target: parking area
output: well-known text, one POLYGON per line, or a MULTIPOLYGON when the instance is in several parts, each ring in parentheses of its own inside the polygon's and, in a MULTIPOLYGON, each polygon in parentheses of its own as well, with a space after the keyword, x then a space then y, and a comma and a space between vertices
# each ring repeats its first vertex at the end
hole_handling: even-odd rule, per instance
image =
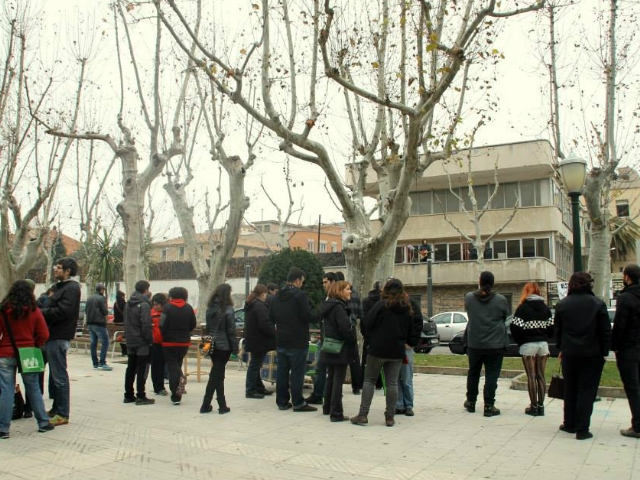
MULTIPOLYGON (((382 392, 376 392, 367 428, 344 423, 334 424, 319 413, 297 413, 276 409, 274 396, 261 400, 244 399, 244 370, 238 371, 235 363, 228 364, 226 386, 230 414, 198 414, 205 385, 190 378, 182 405, 173 407, 167 397, 156 397, 157 404, 145 407, 122 403, 125 364, 113 363, 113 372, 93 371, 88 355, 74 354, 68 356, 72 380, 72 407, 70 424, 40 435, 32 418, 12 422, 11 439, 0 441, 0 479, 58 478, 63 479, 296 479, 532 479, 640 479, 640 441, 619 436, 618 429, 629 427, 629 409, 625 399, 605 399, 595 404, 592 427, 595 439, 580 442, 556 429, 561 422, 561 402, 548 400, 545 417, 529 417, 522 412, 527 404, 526 392, 509 390, 509 380, 500 380, 497 404, 503 415, 486 419, 480 413, 470 414, 462 409, 466 377, 415 374, 415 417, 396 416, 396 427, 384 427, 382 392)), ((345 414, 356 415, 360 400, 345 387, 345 414)))

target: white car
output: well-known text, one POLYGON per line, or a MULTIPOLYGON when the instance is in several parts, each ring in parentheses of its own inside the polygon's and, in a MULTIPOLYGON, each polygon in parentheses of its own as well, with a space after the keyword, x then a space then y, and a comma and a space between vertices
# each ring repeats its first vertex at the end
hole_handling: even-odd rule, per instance
POLYGON ((431 320, 436 323, 441 342, 448 342, 457 334, 465 330, 467 325, 468 319, 466 312, 443 312, 432 317, 431 320))

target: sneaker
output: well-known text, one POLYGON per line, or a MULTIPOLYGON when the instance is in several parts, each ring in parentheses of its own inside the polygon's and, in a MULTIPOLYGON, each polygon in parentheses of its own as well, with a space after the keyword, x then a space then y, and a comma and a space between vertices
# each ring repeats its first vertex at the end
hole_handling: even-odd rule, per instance
POLYGON ((627 429, 623 429, 619 431, 622 436, 634 438, 640 438, 640 432, 636 432, 633 428, 634 427, 630 427, 627 429))
POLYGON ((396 408, 395 413, 398 414, 405 414, 406 410, 407 409, 401 408, 396 408))
POLYGON ((264 397, 264 395, 256 392, 250 392, 246 393, 245 397, 249 399, 263 399, 264 397))
POLYGON ((171 395, 171 401, 173 405, 180 405, 181 401, 181 396, 177 395, 171 395))
POLYGON ((470 413, 474 413, 475 411, 475 402, 471 402, 467 400, 468 401, 465 401, 463 405, 466 410, 470 413))
POLYGON ((146 397, 142 397, 144 398, 140 398, 136 399, 135 404, 138 405, 148 405, 155 404, 155 399, 150 399, 146 397))
POLYGON ((8 439, 9 437, 9 432, 0 432, 0 439, 8 439))
POLYGON ((50 418, 54 417, 55 415, 56 417, 56 413, 52 410, 54 409, 51 409, 47 411, 47 416, 50 418))
POLYGON ((593 435, 591 432, 587 431, 584 431, 580 432, 576 432, 576 439, 579 440, 584 440, 589 439, 593 437, 593 435))
POLYGON ((350 420, 351 424, 357 425, 364 426, 368 424, 368 420, 367 415, 359 415, 354 417, 353 416, 350 420))
POLYGON ((291 409, 292 408, 292 404, 291 403, 287 403, 287 404, 278 406, 279 410, 283 410, 282 411, 291 409))
POLYGON ((168 396, 169 393, 168 392, 166 389, 162 389, 164 390, 153 392, 157 395, 164 396, 168 396))
POLYGON ((38 428, 38 432, 42 433, 54 430, 55 426, 51 423, 49 423, 47 424, 38 428))
POLYGON ((186 393, 186 387, 187 379, 185 376, 181 376, 179 380, 179 383, 177 388, 176 389, 176 394, 181 396, 182 395, 186 393))
POLYGON ((491 417, 500 415, 500 410, 498 409, 493 405, 485 405, 484 408, 484 416, 487 417, 491 417))
POLYGON ((136 398, 134 397, 129 397, 125 396, 123 400, 123 403, 134 403, 136 402, 136 398))
POLYGON ((412 408, 407 408, 405 411, 405 416, 410 416, 408 417, 414 416, 414 412, 412 408))
POLYGON ((66 425, 69 423, 69 419, 70 418, 59 415, 55 415, 55 416, 51 418, 50 423, 54 426, 66 425))
POLYGON ((98 369, 99 367, 99 365, 93 365, 93 369, 98 369))
POLYGON ((25 411, 23 415, 23 418, 32 418, 33 416, 33 412, 31 411, 25 411))
POLYGON ((302 407, 293 409, 294 412, 314 412, 318 410, 317 408, 310 405, 305 405, 302 407))
POLYGON ((99 370, 108 371, 112 371, 113 369, 114 368, 106 364, 103 364, 96 368, 99 370))

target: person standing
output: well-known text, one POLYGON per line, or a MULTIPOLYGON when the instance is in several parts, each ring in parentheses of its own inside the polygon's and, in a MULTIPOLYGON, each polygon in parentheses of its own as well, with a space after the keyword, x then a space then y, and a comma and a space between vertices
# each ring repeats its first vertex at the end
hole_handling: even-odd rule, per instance
POLYGON ((247 299, 244 306, 245 318, 245 350, 251 354, 247 369, 245 385, 245 397, 252 399, 262 399, 266 395, 271 395, 273 391, 268 391, 262 381, 260 374, 261 368, 267 353, 275 348, 275 342, 276 334, 274 326, 269 320, 269 308, 266 303, 267 293, 267 287, 261 284, 257 284, 247 299))
MULTIPOLYGON (((349 349, 349 368, 351 380, 352 391, 354 395, 360 395, 363 383, 363 373, 360 361, 360 354, 358 345, 357 330, 359 325, 364 317, 362 301, 360 295, 352 286, 351 291, 350 298, 347 303, 353 330, 356 334, 356 342, 350 343, 345 347, 349 349)), ((337 280, 341 281, 345 281, 345 275, 341 272, 336 272, 337 280)))
POLYGON ((620 434, 626 437, 640 438, 640 283, 640 266, 631 263, 624 268, 623 275, 624 288, 617 298, 615 315, 612 336, 612 349, 616 355, 616 362, 628 401, 631 412, 631 427, 620 430, 620 434))
POLYGON ((386 404, 384 413, 386 426, 391 427, 395 425, 394 419, 398 393, 397 383, 401 366, 405 355, 405 344, 415 343, 412 334, 412 305, 401 281, 397 279, 389 279, 384 286, 380 299, 365 316, 364 323, 364 334, 369 346, 363 387, 359 412, 357 416, 351 418, 351 423, 357 425, 366 425, 368 421, 368 415, 374 394, 375 384, 382 369, 387 383, 386 404))
POLYGON ((145 386, 147 374, 147 368, 150 358, 150 347, 152 342, 151 304, 148 297, 150 285, 146 280, 141 280, 135 283, 135 289, 125 306, 124 313, 124 326, 128 360, 125 374, 124 397, 124 403, 134 403, 138 405, 147 405, 154 404, 155 400, 147 397, 145 386), (136 391, 134 395, 134 380, 136 391))
POLYGON ((328 297, 321 306, 320 311, 323 328, 323 340, 327 342, 328 338, 344 342, 341 350, 336 353, 331 353, 321 350, 320 359, 326 367, 328 375, 322 414, 329 415, 331 422, 341 422, 349 419, 344 414, 342 399, 342 392, 347 366, 351 362, 352 350, 348 347, 357 343, 347 304, 351 296, 351 285, 345 281, 336 281, 328 289, 328 297))
POLYGON ((411 301, 412 319, 411 341, 405 344, 405 356, 400 369, 398 381, 398 397, 396 405, 396 414, 403 414, 406 416, 414 416, 414 410, 413 367, 415 354, 414 347, 419 343, 423 325, 423 316, 419 305, 415 302, 411 301))
POLYGON ((169 375, 169 383, 171 394, 171 400, 174 405, 180 405, 182 396, 185 390, 186 378, 182 371, 182 364, 191 344, 191 333, 196 326, 196 318, 192 307, 187 303, 188 297, 188 291, 182 287, 174 287, 169 290, 169 302, 163 309, 160 321, 160 327, 162 334, 162 343, 165 362, 167 366, 169 375))
POLYGON ((525 414, 533 416, 544 416, 544 404, 546 389, 545 369, 549 353, 548 341, 554 336, 554 324, 551 311, 540 295, 540 290, 538 284, 534 282, 527 282, 523 288, 519 304, 515 312, 510 328, 513 338, 518 345, 527 377, 527 381, 530 404, 525 410, 525 414))
POLYGON ((113 309, 114 316, 113 323, 116 324, 124 324, 124 310, 126 303, 126 296, 124 292, 118 290, 116 294, 116 298, 114 302, 113 309))
POLYGON ((484 417, 490 417, 500 415, 500 410, 495 407, 495 396, 497 388, 497 384, 507 343, 506 319, 509 313, 507 301, 504 296, 493 291, 493 287, 495 282, 493 272, 484 271, 480 274, 478 290, 468 293, 465 297, 465 307, 468 317, 468 323, 465 333, 469 366, 467 377, 467 390, 464 408, 471 413, 475 412, 476 401, 479 391, 480 374, 483 366, 485 370, 485 383, 483 391, 484 405, 484 417))
MULTIPOLYGON (((14 395, 16 383, 16 371, 18 359, 16 355, 16 348, 33 347, 42 347, 49 337, 49 333, 43 316, 36 306, 32 288, 28 281, 18 280, 12 285, 8 293, 0 304, 0 439, 8 439, 13 411, 14 395)), ((46 412, 40 386, 40 373, 21 373, 22 379, 26 390, 26 394, 35 415, 39 432, 46 432, 54 429, 54 425, 50 420, 46 412)))
POLYGON ((48 413, 51 418, 51 423, 56 426, 68 424, 70 412, 70 383, 67 368, 67 355, 71 341, 75 336, 79 315, 81 292, 80 286, 76 278, 78 266, 74 258, 66 257, 56 261, 53 268, 53 274, 57 281, 54 294, 50 297, 48 305, 41 310, 49 330, 49 338, 45 346, 46 355, 49 366, 50 378, 50 395, 53 400, 53 405, 48 413))
POLYGON ((276 404, 280 410, 287 410, 293 407, 294 412, 306 412, 317 411, 317 408, 307 404, 302 395, 310 335, 309 330, 309 324, 317 320, 312 311, 307 294, 301 288, 305 279, 305 274, 303 270, 297 267, 292 267, 288 272, 286 284, 271 301, 269 316, 270 320, 276 327, 277 366, 276 377, 276 404))
POLYGON ((231 286, 225 283, 217 286, 210 298, 207 307, 206 318, 207 332, 213 339, 214 352, 211 356, 212 365, 200 412, 203 414, 211 412, 213 408, 211 404, 214 394, 217 394, 218 412, 223 415, 231 411, 227 404, 224 390, 225 368, 232 353, 238 353, 238 340, 236 336, 235 318, 233 304, 231 297, 231 286))
POLYGON ((564 380, 564 421, 559 430, 575 434, 577 440, 592 439, 593 435, 589 430, 591 416, 606 356, 608 355, 611 339, 611 327, 605 303, 594 295, 592 290, 593 278, 586 272, 576 272, 570 277, 567 296, 556 305, 555 314, 556 337, 564 380))
POLYGON ((95 293, 87 299, 85 313, 87 323, 90 335, 90 349, 94 369, 109 371, 113 370, 112 366, 107 365, 106 360, 109 344, 109 335, 106 327, 108 314, 107 301, 105 297, 106 288, 101 282, 96 285, 95 293), (97 350, 98 341, 101 343, 100 357, 98 359, 97 350))
POLYGON ((152 306, 151 311, 152 333, 153 343, 151 347, 151 375, 154 392, 157 395, 167 396, 168 393, 164 386, 165 374, 165 365, 164 354, 162 344, 162 334, 160 328, 161 313, 168 300, 164 293, 157 293, 152 296, 151 301, 152 306))

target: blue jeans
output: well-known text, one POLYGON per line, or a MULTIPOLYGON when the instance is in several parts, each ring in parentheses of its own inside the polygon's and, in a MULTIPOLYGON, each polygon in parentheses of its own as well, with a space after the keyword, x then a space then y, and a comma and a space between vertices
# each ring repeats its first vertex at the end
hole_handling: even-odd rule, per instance
POLYGON ((107 329, 105 326, 99 325, 89 324, 88 327, 90 335, 90 345, 91 355, 94 367, 106 365, 106 357, 108 352, 109 342, 109 337, 107 329), (100 357, 98 362, 97 349, 98 340, 101 344, 100 357))
POLYGON ((266 356, 266 351, 252 351, 250 354, 250 360, 247 369, 245 385, 245 390, 246 394, 264 392, 266 389, 262 381, 260 373, 262 365, 266 356))
MULTIPOLYGON (((0 431, 9 433, 13 410, 17 363, 15 358, 9 357, 2 357, 0 360, 0 431)), ((39 426, 45 426, 50 422, 46 412, 42 395, 39 384, 39 373, 27 373, 22 375, 23 382, 25 386, 26 394, 30 400, 32 409, 39 426)))
POLYGON ((52 391, 53 404, 51 409, 54 414, 68 418, 70 410, 70 384, 67 369, 67 353, 69 349, 70 342, 67 340, 51 340, 46 343, 46 351, 50 372, 50 378, 53 380, 52 391))
POLYGON ((405 352, 408 362, 407 364, 402 363, 400 370, 398 382, 398 399, 396 405, 396 409, 406 410, 407 409, 413 409, 414 392, 413 387, 413 367, 415 351, 411 348, 410 348, 405 350, 405 352))
POLYGON ((286 407, 291 399, 294 409, 305 407, 306 403, 302 394, 308 354, 308 347, 303 349, 277 348, 276 391, 276 402, 279 407, 286 407))

